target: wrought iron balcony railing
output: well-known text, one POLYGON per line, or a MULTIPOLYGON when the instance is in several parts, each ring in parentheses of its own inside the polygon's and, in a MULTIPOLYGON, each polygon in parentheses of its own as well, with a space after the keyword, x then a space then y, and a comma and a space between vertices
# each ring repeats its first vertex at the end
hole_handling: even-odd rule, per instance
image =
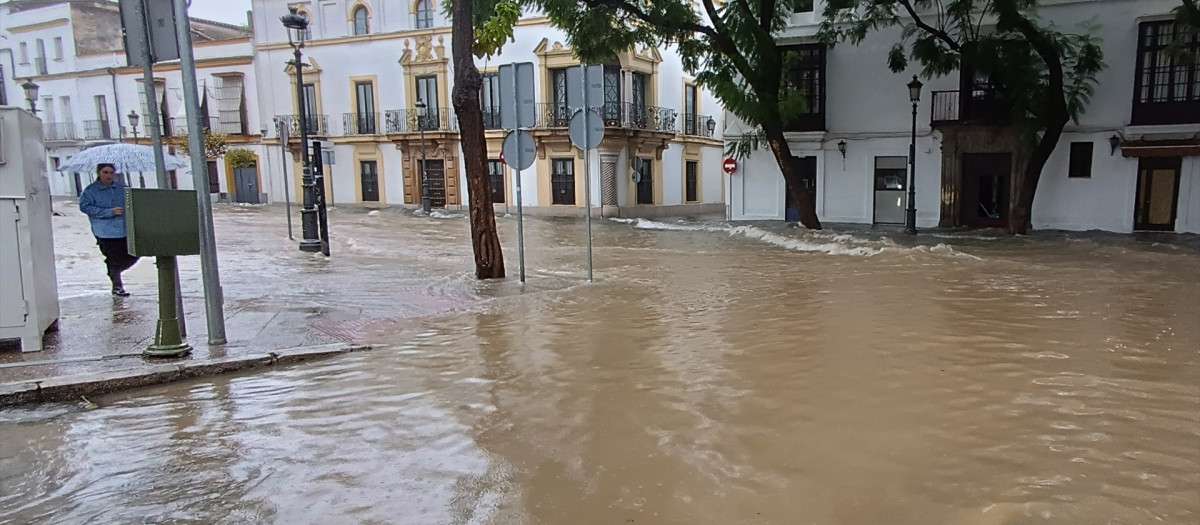
POLYGON ((962 91, 933 91, 931 123, 1002 123, 1007 121, 1009 106, 995 91, 980 90, 971 93, 965 98, 962 91))
POLYGON ((683 127, 682 134, 687 136, 710 137, 714 135, 716 124, 715 119, 711 116, 685 113, 683 119, 683 127))
POLYGON ((344 113, 343 120, 344 134, 348 136, 357 135, 373 135, 378 133, 382 130, 379 124, 380 113, 344 113))
POLYGON ((43 123, 44 137, 46 141, 67 141, 79 139, 74 123, 67 122, 63 123, 43 123))
MULTIPOLYGON (((311 136, 328 136, 328 119, 327 115, 307 115, 304 120, 306 133, 311 136)), ((297 115, 280 115, 275 118, 286 124, 292 137, 299 137, 301 120, 297 115)))
POLYGON ((84 126, 84 138, 87 140, 108 140, 113 138, 112 128, 109 120, 87 120, 83 122, 84 126))
POLYGON ((426 109, 423 117, 416 109, 392 110, 386 111, 384 115, 385 125, 385 132, 389 134, 401 133, 434 132, 458 132, 458 126, 457 119, 453 116, 448 108, 426 109))

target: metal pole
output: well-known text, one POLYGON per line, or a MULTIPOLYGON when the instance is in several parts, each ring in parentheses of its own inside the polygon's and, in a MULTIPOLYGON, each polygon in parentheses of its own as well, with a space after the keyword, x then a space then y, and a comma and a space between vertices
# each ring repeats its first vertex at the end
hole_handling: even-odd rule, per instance
POLYGON ((303 173, 302 179, 303 193, 303 207, 301 211, 302 232, 303 238, 299 245, 300 250, 306 252, 317 252, 321 250, 321 242, 318 238, 318 233, 315 180, 312 172, 308 148, 308 119, 305 100, 300 47, 296 46, 294 50, 294 65, 296 69, 296 76, 299 126, 303 173))
POLYGON ((151 357, 174 357, 184 355, 190 352, 191 348, 183 339, 184 335, 178 331, 177 313, 172 307, 176 300, 177 282, 171 282, 178 274, 176 257, 172 256, 157 256, 159 295, 159 316, 154 343, 144 350, 143 355, 151 357))
POLYGON ((593 282, 593 270, 591 216, 590 177, 590 170, 591 148, 587 147, 590 143, 590 127, 587 122, 590 109, 588 96, 587 65, 581 65, 580 77, 583 84, 583 107, 585 158, 584 172, 585 184, 585 220, 587 235, 587 282, 593 282))
POLYGON ((287 123, 280 119, 277 124, 281 147, 281 156, 283 176, 283 183, 285 191, 285 205, 287 218, 288 234, 288 239, 294 239, 293 234, 292 218, 290 206, 292 197, 290 193, 287 172, 287 162, 286 153, 288 138, 286 130, 287 123))
MULTIPOLYGON (((140 51, 143 68, 143 84, 146 101, 148 123, 151 129, 151 138, 156 168, 157 188, 164 189, 171 187, 165 168, 165 159, 162 149, 162 127, 160 120, 156 90, 152 68, 152 56, 149 38, 151 33, 146 14, 145 0, 133 2, 136 17, 143 27, 140 51)), ((184 315, 180 313, 180 319, 184 315)))
POLYGON ((223 300, 219 277, 211 199, 207 191, 201 191, 207 182, 207 168, 203 133, 199 112, 199 99, 189 19, 185 0, 174 0, 175 21, 181 62, 181 70, 186 111, 193 179, 198 201, 200 229, 200 252, 209 344, 223 344, 227 342, 223 314, 223 300))
POLYGON ((915 167, 916 149, 915 145, 916 135, 917 109, 917 103, 915 100, 912 105, 912 120, 910 150, 909 155, 910 173, 908 189, 908 206, 906 210, 905 233, 913 235, 917 234, 916 221, 915 194, 915 167))
POLYGON ((432 200, 428 177, 428 171, 424 136, 425 132, 425 121, 428 117, 428 109, 426 106, 425 111, 425 116, 418 115, 418 125, 420 133, 421 151, 422 156, 421 169, 422 199, 422 206, 424 211, 427 215, 431 213, 431 204, 432 200))
POLYGON ((519 280, 522 284, 526 281, 525 272, 523 235, 523 210, 521 176, 521 155, 519 122, 520 118, 519 99, 517 95, 520 81, 517 75, 518 66, 515 61, 512 65, 514 90, 513 95, 514 112, 513 117, 513 140, 517 145, 516 150, 517 158, 512 160, 515 164, 514 168, 516 185, 516 194, 518 217, 518 240, 519 280))

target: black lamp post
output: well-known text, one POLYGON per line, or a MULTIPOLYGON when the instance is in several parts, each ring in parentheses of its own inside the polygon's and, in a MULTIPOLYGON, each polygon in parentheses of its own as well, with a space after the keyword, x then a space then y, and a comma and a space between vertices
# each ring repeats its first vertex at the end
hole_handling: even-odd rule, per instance
POLYGON ((308 26, 308 20, 298 13, 298 6, 289 6, 289 14, 282 16, 280 20, 287 30, 289 42, 294 51, 294 60, 293 64, 295 68, 301 155, 303 171, 302 179, 303 195, 303 207, 301 211, 303 238, 299 245, 299 250, 307 252, 316 252, 321 250, 321 242, 318 238, 315 179, 311 168, 309 155, 308 124, 302 70, 301 53, 304 43, 308 26))
POLYGON ((905 225, 905 233, 917 235, 915 197, 915 169, 916 147, 915 143, 916 137, 917 110, 923 85, 915 74, 912 81, 907 85, 912 103, 912 121, 910 150, 909 154, 910 174, 908 188, 908 206, 906 210, 905 225))
POLYGON ((426 125, 427 111, 427 107, 423 100, 419 99, 415 104, 418 118, 418 125, 420 133, 421 152, 422 158, 421 164, 422 206, 425 213, 429 214, 431 211, 432 198, 429 184, 424 135, 426 125))
MULTIPOLYGON (((131 109, 130 113, 127 116, 127 118, 131 132, 133 135, 133 141, 136 145, 138 141, 138 132, 137 128, 140 118, 136 111, 131 109)), ((145 188, 144 172, 139 172, 139 188, 145 188)))
POLYGON ((36 116, 38 111, 37 112, 36 102, 38 95, 39 88, 40 86, 31 80, 26 80, 21 86, 25 93, 26 99, 28 101, 31 112, 36 116))
POLYGON ((715 131, 716 126, 716 122, 714 118, 710 116, 706 123, 707 133, 708 131, 708 137, 712 137, 715 131))

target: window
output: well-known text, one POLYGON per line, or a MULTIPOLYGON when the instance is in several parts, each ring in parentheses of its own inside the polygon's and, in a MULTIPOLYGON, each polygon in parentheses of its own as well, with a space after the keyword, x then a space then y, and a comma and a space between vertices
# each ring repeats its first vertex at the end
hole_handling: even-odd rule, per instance
POLYGON ((360 5, 355 8, 352 15, 353 21, 353 35, 365 35, 369 33, 368 12, 365 6, 360 5))
POLYGON ((505 195, 506 191, 504 177, 504 164, 498 160, 494 160, 488 159, 488 170, 490 182, 491 196, 492 203, 506 203, 505 195))
POLYGON ((216 81, 216 88, 218 107, 218 116, 216 128, 223 134, 246 135, 246 109, 243 78, 239 76, 217 76, 216 81))
POLYGON ((553 126, 558 127, 564 127, 568 125, 571 115, 567 103, 567 94, 566 69, 550 69, 552 85, 552 96, 553 126))
POLYGON ((698 114, 697 87, 693 84, 687 84, 685 87, 685 99, 684 103, 685 119, 685 135, 698 135, 699 125, 698 121, 699 117, 698 114))
POLYGON ((356 113, 355 117, 357 134, 374 134, 376 131, 376 121, 374 99, 373 82, 367 81, 355 82, 356 100, 356 113))
POLYGON ((814 3, 813 0, 794 0, 793 13, 803 13, 812 12, 814 3))
POLYGON ((636 203, 640 205, 654 205, 654 188, 652 170, 652 160, 644 158, 636 158, 635 164, 636 166, 635 182, 636 186, 636 203))
POLYGON ((699 200, 698 195, 698 161, 687 161, 685 165, 685 202, 695 202, 699 200))
POLYGON ((105 95, 96 95, 94 98, 94 105, 96 120, 89 122, 85 122, 85 139, 111 139, 111 128, 108 117, 108 109, 105 95))
POLYGON ((46 56, 46 51, 43 39, 36 39, 36 45, 35 70, 38 75, 43 75, 47 74, 46 56))
POLYGON ((1093 150, 1093 142, 1071 142, 1070 151, 1068 177, 1073 178, 1091 178, 1091 173, 1093 150))
POLYGON ((429 130, 439 129, 440 120, 438 94, 438 80, 436 76, 425 76, 416 78, 417 90, 417 100, 424 102, 426 109, 426 117, 420 121, 419 125, 423 126, 422 129, 429 130))
POLYGON ((786 122, 788 131, 823 131, 825 127, 825 68, 826 62, 825 47, 820 44, 802 44, 783 48, 784 53, 795 53, 795 61, 789 61, 792 67, 784 72, 786 88, 794 92, 800 92, 805 102, 805 113, 786 122))
POLYGON ((1187 62, 1171 50, 1171 46, 1182 46, 1194 56, 1200 53, 1200 33, 1183 31, 1173 20, 1140 23, 1135 82, 1135 95, 1131 120, 1134 125, 1186 124, 1200 122, 1200 62, 1194 58, 1187 62))
POLYGON ((29 59, 28 46, 26 42, 21 42, 19 45, 20 65, 26 65, 30 64, 29 59))
POLYGON ((620 121, 622 116, 621 105, 622 100, 621 91, 621 71, 619 66, 615 65, 604 65, 603 87, 605 100, 602 115, 605 120, 614 121, 620 121))
POLYGON ((639 127, 644 127, 648 119, 648 94, 649 78, 646 74, 638 72, 631 73, 632 93, 632 106, 630 110, 630 116, 634 123, 639 127))
POLYGON ((305 41, 312 41, 312 27, 313 25, 310 14, 304 11, 299 11, 299 13, 304 19, 308 24, 305 29, 303 37, 305 41))
POLYGON ((553 159, 552 164, 551 184, 552 196, 552 204, 559 205, 575 205, 575 193, 574 160, 570 158, 563 159, 553 159))
POLYGON ((318 113, 317 98, 315 84, 305 84, 302 91, 303 95, 302 103, 305 111, 305 124, 307 133, 314 134, 319 132, 320 115, 318 113))
POLYGON ((361 195, 362 202, 377 202, 380 200, 379 193, 379 182, 377 161, 360 161, 361 195))
POLYGON ((480 96, 480 101, 483 114, 484 129, 500 129, 501 125, 500 120, 501 100, 498 74, 494 73, 489 73, 482 76, 483 83, 480 96))
POLYGON ((0 65, 0 105, 6 105, 8 104, 5 84, 3 80, 5 77, 5 73, 3 65, 0 65))
POLYGON ((63 40, 61 36, 55 36, 54 39, 54 60, 63 60, 63 40))
POLYGON ((417 5, 416 14, 416 29, 428 29, 433 27, 433 11, 432 0, 420 0, 417 5))

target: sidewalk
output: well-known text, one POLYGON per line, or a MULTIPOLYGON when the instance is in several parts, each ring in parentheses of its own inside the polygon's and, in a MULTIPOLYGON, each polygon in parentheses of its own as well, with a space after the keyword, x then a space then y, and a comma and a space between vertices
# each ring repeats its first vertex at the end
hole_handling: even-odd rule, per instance
MULTIPOLYGON (((43 351, 21 353, 11 346, 0 346, 0 396, 15 383, 130 370, 161 371, 163 365, 250 361, 291 348, 285 355, 339 352, 369 342, 372 330, 381 326, 394 333, 403 320, 455 311, 477 305, 480 299, 462 276, 470 274, 469 224, 464 220, 419 218, 398 210, 369 211, 351 208, 333 210, 330 215, 334 238, 333 258, 298 251, 297 241, 288 239, 283 206, 256 206, 216 205, 214 210, 227 339, 226 345, 208 345, 199 257, 179 258, 188 343, 194 348, 190 355, 178 359, 144 358, 140 353, 153 341, 158 314, 156 272, 153 259, 143 259, 124 276, 131 298, 111 297, 101 255, 75 200, 55 200, 54 230, 60 304, 59 332, 47 334, 43 351), (437 240, 433 257, 421 246, 437 240)), ((299 211, 295 210, 295 236, 300 238, 299 211)))

